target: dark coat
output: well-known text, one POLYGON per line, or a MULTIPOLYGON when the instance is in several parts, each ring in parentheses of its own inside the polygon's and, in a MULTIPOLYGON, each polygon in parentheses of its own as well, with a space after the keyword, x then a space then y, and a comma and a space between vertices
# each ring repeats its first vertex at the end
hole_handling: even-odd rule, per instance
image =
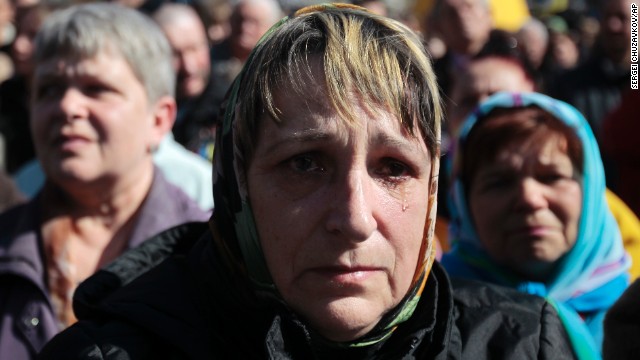
POLYGON ((574 358, 564 329, 553 307, 543 299, 493 285, 468 281, 453 281, 453 291, 449 278, 439 264, 434 264, 414 316, 398 327, 385 342, 362 348, 339 348, 329 345, 310 329, 282 304, 266 301, 248 301, 253 295, 239 274, 230 273, 216 247, 206 224, 191 224, 172 229, 150 240, 144 245, 125 254, 115 263, 83 283, 76 293, 74 308, 81 321, 53 339, 40 354, 41 359, 301 359, 327 358, 372 359, 563 359, 574 358), (169 252, 171 257, 157 265, 169 252))
POLYGON ((209 79, 208 83, 202 94, 192 99, 183 99, 178 101, 178 112, 172 130, 175 140, 187 149, 204 157, 211 161, 210 155, 204 149, 215 142, 215 127, 217 123, 221 104, 227 88, 222 89, 213 75, 209 79))
POLYGON ((15 76, 5 81, 0 84, 0 133, 4 138, 6 148, 4 161, 7 173, 13 175, 23 165, 35 157, 35 151, 29 124, 29 94, 27 88, 28 80, 21 76, 15 76))
MULTIPOLYGON (((40 195, 28 203, 12 208, 0 216, 0 359, 20 360, 33 358, 46 342, 60 331, 52 306, 46 281, 47 277, 40 233, 40 195)), ((150 191, 142 205, 133 231, 128 243, 129 249, 138 246, 145 240, 163 230, 188 221, 203 221, 209 216, 179 189, 168 183, 156 168, 154 179, 150 191)))
POLYGON ((636 279, 609 310, 604 321, 604 328, 603 357, 606 360, 627 360, 640 359, 640 342, 637 341, 640 336, 640 279, 636 279))

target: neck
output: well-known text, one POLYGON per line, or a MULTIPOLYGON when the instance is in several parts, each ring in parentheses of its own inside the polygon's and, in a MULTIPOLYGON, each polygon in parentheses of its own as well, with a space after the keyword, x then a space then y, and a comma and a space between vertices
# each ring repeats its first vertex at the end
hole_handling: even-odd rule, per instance
POLYGON ((143 171, 137 172, 118 179, 102 179, 86 184, 70 184, 58 185, 49 183, 45 192, 45 200, 43 206, 47 217, 67 216, 73 219, 91 219, 107 228, 118 229, 135 213, 149 192, 153 178, 153 163, 143 171))

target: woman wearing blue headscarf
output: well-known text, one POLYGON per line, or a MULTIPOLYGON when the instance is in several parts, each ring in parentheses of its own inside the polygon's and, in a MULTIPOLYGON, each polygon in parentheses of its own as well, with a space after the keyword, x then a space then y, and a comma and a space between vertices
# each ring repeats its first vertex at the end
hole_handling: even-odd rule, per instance
POLYGON ((450 239, 453 250, 442 258, 442 263, 452 276, 471 278, 508 286, 549 299, 557 309, 569 333, 575 350, 580 358, 599 358, 602 339, 602 320, 606 311, 627 287, 630 260, 623 248, 619 230, 605 200, 605 180, 602 162, 595 138, 583 115, 570 105, 538 93, 503 93, 490 96, 465 121, 461 129, 452 177, 450 239))

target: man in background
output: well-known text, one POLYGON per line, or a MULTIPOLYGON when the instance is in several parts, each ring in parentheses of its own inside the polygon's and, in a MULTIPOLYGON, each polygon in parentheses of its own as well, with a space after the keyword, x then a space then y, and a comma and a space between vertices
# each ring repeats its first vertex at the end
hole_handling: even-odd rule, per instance
POLYGON ((190 150, 210 160, 212 155, 213 134, 220 104, 227 89, 219 86, 212 76, 209 41, 204 24, 195 10, 187 4, 165 3, 154 13, 153 17, 167 37, 172 48, 174 67, 177 73, 176 92, 176 98, 178 106, 178 112, 173 129, 175 140, 190 150))

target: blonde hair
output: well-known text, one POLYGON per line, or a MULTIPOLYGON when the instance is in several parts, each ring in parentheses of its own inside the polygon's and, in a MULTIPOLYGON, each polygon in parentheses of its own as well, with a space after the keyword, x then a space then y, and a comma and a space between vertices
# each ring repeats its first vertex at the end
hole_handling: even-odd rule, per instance
POLYGON ((321 59, 327 88, 328 100, 341 117, 351 125, 356 125, 356 116, 351 106, 354 93, 359 95, 367 109, 375 112, 382 108, 398 117, 403 127, 411 134, 416 135, 414 127, 417 126, 432 156, 437 156, 438 152, 440 125, 443 115, 439 91, 429 57, 420 38, 411 29, 396 21, 369 13, 364 9, 337 7, 314 11, 312 6, 286 20, 267 33, 255 49, 246 66, 239 89, 236 111, 240 145, 247 160, 252 156, 257 135, 258 121, 266 115, 279 122, 281 114, 274 102, 274 93, 283 87, 304 95, 309 79, 313 79, 310 63, 315 59, 321 59))

